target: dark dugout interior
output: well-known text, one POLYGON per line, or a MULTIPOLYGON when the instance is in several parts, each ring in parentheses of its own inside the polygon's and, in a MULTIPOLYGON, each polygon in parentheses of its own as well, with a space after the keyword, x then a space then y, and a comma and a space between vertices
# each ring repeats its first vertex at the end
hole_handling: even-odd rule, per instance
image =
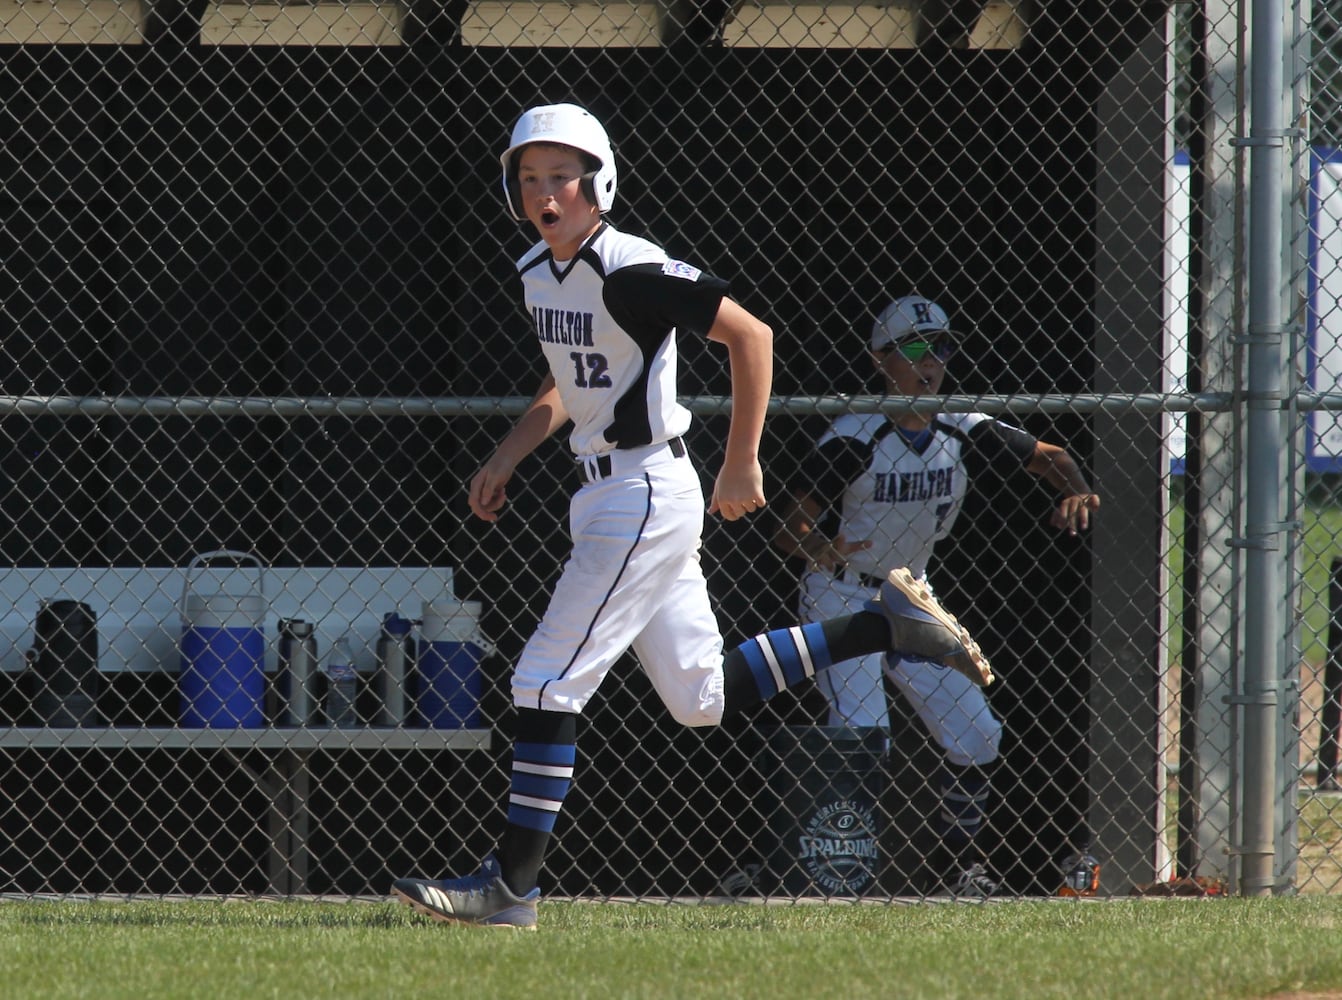
MULTIPOLYGON (((539 101, 577 100, 606 122, 622 162, 615 222, 728 279, 735 297, 776 329, 778 396, 873 391, 858 374, 870 316, 888 298, 916 288, 969 321, 955 393, 1082 393, 1092 390, 1095 102, 1127 46, 1159 23, 1164 4, 1043 4, 1026 47, 1013 51, 671 48, 579 50, 462 49, 447 20, 400 49, 203 48, 167 32, 148 47, 7 47, 0 71, 7 141, 0 150, 0 256, 7 285, 6 395, 440 397, 529 395, 541 373, 509 276, 529 237, 502 212, 495 157, 519 110, 539 101)), ((202 549, 247 548, 274 565, 454 565, 459 597, 482 600, 498 653, 487 660, 486 716, 508 733, 507 670, 540 614, 568 542, 562 529, 573 472, 557 441, 525 463, 507 516, 494 528, 468 518, 463 485, 510 422, 496 417, 225 418, 4 416, 3 558, 9 565, 182 565, 202 549)), ((932 577, 944 602, 968 624, 1009 683, 992 698, 1006 725, 996 866, 1016 892, 1053 892, 1051 861, 1085 832, 1089 560, 1046 527, 1050 492, 1025 475, 978 485, 932 577)), ((713 894, 721 876, 767 851, 765 738, 770 727, 817 720, 816 694, 790 695, 712 733, 680 730, 629 659, 607 683, 580 733, 580 770, 544 880, 551 893, 713 894)), ((5 788, 28 787, 4 812, 3 891, 262 891, 254 787, 207 753, 12 752, 4 758, 5 788), (32 842, 32 817, 67 793, 94 817, 114 808, 132 817, 98 849, 32 842), (240 807, 203 833, 173 783, 236 799, 240 807), (188 881, 151 849, 154 839, 219 861, 188 881)), ((504 788, 479 755, 377 754, 353 771, 336 751, 314 758, 315 813, 313 891, 380 893, 391 875, 464 866, 491 846, 504 788), (449 844, 413 817, 457 805, 487 820, 449 844)), ((727 644, 792 621, 796 571, 769 548, 769 519, 707 525, 704 557, 727 644)), ((772 417, 763 454, 769 491, 777 498, 825 418, 772 417)), ((684 395, 725 395, 730 389, 723 350, 683 337, 684 395)), ((113 722, 172 724, 171 678, 120 679, 148 690, 128 693, 113 722)), ((1088 460, 1091 441, 1084 417, 1024 417, 1025 427, 1088 460)), ((688 440, 709 484, 726 420, 700 419, 688 440)), ((928 754, 913 723, 896 741, 908 754, 928 754)))

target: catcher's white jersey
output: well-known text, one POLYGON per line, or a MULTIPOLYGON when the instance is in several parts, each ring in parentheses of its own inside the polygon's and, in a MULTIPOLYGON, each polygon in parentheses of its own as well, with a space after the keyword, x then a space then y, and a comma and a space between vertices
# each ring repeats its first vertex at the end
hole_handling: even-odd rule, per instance
POLYGON ((838 513, 838 526, 832 530, 849 541, 869 540, 872 547, 851 554, 849 569, 868 576, 882 576, 892 568, 906 565, 916 577, 923 578, 936 541, 948 535, 963 505, 968 483, 966 450, 977 447, 990 462, 1004 454, 1017 468, 1032 456, 1036 440, 1031 436, 981 413, 939 415, 927 431, 911 436, 880 414, 849 414, 839 417, 817 443, 817 456, 828 465, 816 471, 814 458, 809 467, 817 479, 801 488, 838 513))
POLYGON ((692 415, 677 402, 676 330, 684 326, 702 335, 710 328, 728 284, 688 264, 670 259, 663 249, 644 239, 626 234, 604 222, 570 262, 556 262, 546 243, 538 243, 516 263, 523 283, 524 303, 573 425, 569 446, 578 457, 666 441, 689 429, 692 415))

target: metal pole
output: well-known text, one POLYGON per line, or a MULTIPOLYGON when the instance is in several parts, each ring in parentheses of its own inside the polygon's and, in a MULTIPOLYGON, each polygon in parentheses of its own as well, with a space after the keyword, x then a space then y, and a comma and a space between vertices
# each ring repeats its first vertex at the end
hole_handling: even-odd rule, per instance
POLYGON ((1280 507, 1282 431, 1282 204, 1284 164, 1283 94, 1283 8, 1281 0, 1254 0, 1250 27, 1251 69, 1250 137, 1240 141, 1249 148, 1248 383, 1246 425, 1245 585, 1245 641, 1241 692, 1237 698, 1242 713, 1243 757, 1239 853, 1242 857, 1240 894, 1247 896, 1270 895, 1274 887, 1278 678, 1281 649, 1280 605, 1283 586, 1280 507))

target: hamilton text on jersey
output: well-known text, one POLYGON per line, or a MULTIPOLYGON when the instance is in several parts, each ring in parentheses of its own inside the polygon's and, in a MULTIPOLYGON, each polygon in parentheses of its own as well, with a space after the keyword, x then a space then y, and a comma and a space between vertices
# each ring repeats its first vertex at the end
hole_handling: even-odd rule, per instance
POLYGON ((909 501, 919 501, 952 496, 955 469, 950 468, 904 472, 874 473, 875 484, 874 501, 891 503, 909 501))
POLYGON ((539 339, 543 342, 577 346, 593 346, 593 314, 589 312, 581 312, 549 308, 533 307, 533 319, 539 339))

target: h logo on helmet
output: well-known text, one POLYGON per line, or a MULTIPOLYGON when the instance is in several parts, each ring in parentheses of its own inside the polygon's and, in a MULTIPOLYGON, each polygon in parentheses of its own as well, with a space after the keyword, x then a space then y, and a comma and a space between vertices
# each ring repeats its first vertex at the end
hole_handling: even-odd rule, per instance
POLYGON ((918 325, 934 323, 930 310, 930 304, 925 301, 914 301, 912 306, 916 319, 918 325))
POLYGON ((552 112, 542 112, 533 116, 531 134, 536 135, 551 132, 555 130, 555 121, 556 115, 552 112))

